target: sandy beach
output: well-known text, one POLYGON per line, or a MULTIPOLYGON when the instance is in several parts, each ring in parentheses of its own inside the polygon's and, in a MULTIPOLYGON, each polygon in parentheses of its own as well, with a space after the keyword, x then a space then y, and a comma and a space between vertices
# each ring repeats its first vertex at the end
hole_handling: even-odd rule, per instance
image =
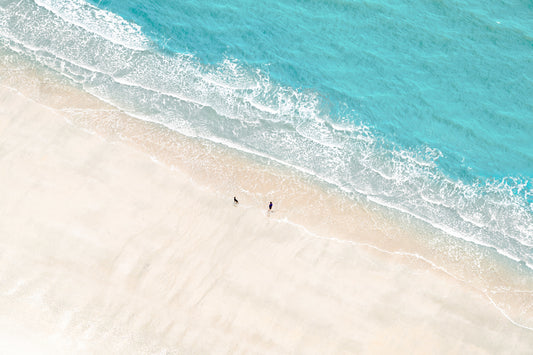
MULTIPOLYGON (((391 354, 463 353, 526 354, 533 348, 533 331, 514 325, 482 293, 430 267, 360 245, 333 238, 322 238, 266 212, 266 204, 244 200, 235 208, 231 196, 221 196, 195 181, 186 172, 155 161, 146 153, 127 143, 92 134, 70 122, 67 114, 36 103, 13 89, 0 88, 0 270, 0 347, 3 353, 128 353, 206 353, 225 354, 242 353, 391 354)), ((368 221, 361 220, 361 229, 367 229, 368 221)))

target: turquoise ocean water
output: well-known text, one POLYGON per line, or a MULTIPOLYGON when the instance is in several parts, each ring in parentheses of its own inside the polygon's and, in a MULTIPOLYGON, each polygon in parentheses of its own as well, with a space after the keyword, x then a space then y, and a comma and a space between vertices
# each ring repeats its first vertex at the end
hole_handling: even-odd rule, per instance
POLYGON ((142 119, 157 122, 189 136, 204 138, 281 162, 336 186, 346 194, 362 196, 387 208, 407 213, 455 237, 492 248, 511 260, 533 267, 533 5, 530 1, 330 1, 173 1, 107 0, 103 1, 61 0, 0 0, 0 46, 57 72, 90 93, 142 119))

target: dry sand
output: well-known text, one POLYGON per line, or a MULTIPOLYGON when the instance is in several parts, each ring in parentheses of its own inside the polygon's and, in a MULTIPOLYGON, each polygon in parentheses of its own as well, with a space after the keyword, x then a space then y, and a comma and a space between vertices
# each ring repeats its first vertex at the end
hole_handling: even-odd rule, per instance
POLYGON ((124 142, 111 142, 66 122, 64 116, 9 89, 0 88, 0 353, 187 353, 314 353, 318 354, 365 353, 375 354, 392 353, 528 354, 533 348, 533 332, 514 325, 480 293, 437 271, 409 263, 401 257, 380 253, 360 245, 314 236, 299 228, 266 215, 264 207, 252 204, 231 205, 233 196, 222 197, 194 184, 186 173, 172 170, 124 142))

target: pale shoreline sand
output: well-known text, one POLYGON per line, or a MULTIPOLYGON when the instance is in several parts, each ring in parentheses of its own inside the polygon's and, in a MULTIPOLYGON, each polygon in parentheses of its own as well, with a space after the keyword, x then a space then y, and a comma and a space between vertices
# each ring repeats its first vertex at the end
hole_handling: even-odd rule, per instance
POLYGON ((0 346, 14 352, 73 353, 344 353, 528 353, 533 347, 533 332, 512 324, 482 293, 426 266, 407 262, 400 256, 381 254, 361 245, 312 236, 296 226, 267 217, 258 200, 233 208, 231 195, 224 198, 191 182, 190 176, 153 161, 150 156, 121 141, 113 141, 89 133, 65 121, 72 112, 62 115, 9 89, 0 88, 0 243, 0 346))

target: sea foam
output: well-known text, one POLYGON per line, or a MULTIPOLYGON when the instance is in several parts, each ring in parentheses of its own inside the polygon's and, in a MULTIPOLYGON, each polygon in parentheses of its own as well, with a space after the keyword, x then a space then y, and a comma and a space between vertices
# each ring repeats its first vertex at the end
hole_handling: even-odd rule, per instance
POLYGON ((349 196, 376 202, 384 207, 408 214, 456 238, 492 248, 513 260, 533 265, 533 214, 528 200, 531 195, 529 183, 507 178, 469 183, 447 176, 437 164, 443 152, 431 147, 407 149, 399 147, 362 122, 341 117, 332 117, 321 93, 280 85, 263 71, 249 67, 230 57, 215 65, 205 64, 192 54, 172 54, 157 50, 142 33, 140 27, 83 1, 23 1, 2 4, 0 22, 0 34, 3 45, 68 78, 88 92, 136 117, 163 125, 188 136, 203 138, 254 155, 273 160, 300 171, 337 188, 349 196))

